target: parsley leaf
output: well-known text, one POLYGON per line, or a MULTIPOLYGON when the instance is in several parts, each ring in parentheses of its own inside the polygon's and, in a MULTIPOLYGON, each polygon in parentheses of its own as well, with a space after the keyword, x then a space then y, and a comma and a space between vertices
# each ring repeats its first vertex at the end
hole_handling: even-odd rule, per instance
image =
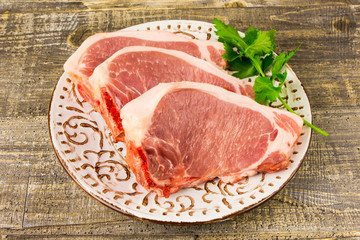
POLYGON ((281 87, 274 87, 273 83, 270 78, 266 77, 262 77, 260 76, 255 79, 255 82, 253 88, 255 92, 255 101, 259 103, 265 103, 267 106, 268 101, 273 102, 278 98, 281 91, 281 87))
POLYGON ((274 54, 272 51, 270 54, 266 55, 266 56, 263 61, 263 65, 262 68, 265 73, 269 67, 270 67, 274 60, 274 54))
MULTIPOLYGON (((284 66, 291 58, 299 48, 301 44, 288 54, 282 53, 275 58, 273 52, 275 48, 274 40, 276 31, 272 29, 268 32, 261 31, 251 26, 247 29, 243 38, 239 35, 237 30, 230 25, 227 25, 214 17, 214 26, 218 30, 214 32, 219 36, 218 41, 223 43, 226 52, 222 57, 228 62, 230 71, 234 71, 233 76, 240 78, 244 78, 260 74, 255 80, 253 88, 255 92, 255 101, 268 105, 268 101, 273 102, 278 99, 286 108, 289 111, 296 114, 280 95, 281 90, 285 83, 287 72, 282 73, 280 72, 284 66), (273 63, 272 76, 270 77, 265 76, 266 71, 273 63), (274 85, 277 79, 278 84, 274 85)), ((304 123, 313 129, 326 136, 329 134, 314 126, 303 118, 304 123)))
POLYGON ((274 30, 272 30, 267 33, 262 31, 257 30, 257 34, 256 38, 245 50, 245 55, 250 56, 254 56, 258 55, 259 56, 263 56, 268 53, 272 52, 275 48, 274 41, 275 39, 274 34, 277 32, 274 30))
POLYGON ((236 59, 232 62, 229 62, 229 70, 234 71, 233 76, 234 76, 241 79, 256 75, 257 74, 257 70, 256 69, 252 63, 250 59, 246 58, 238 59, 240 58, 236 59))
POLYGON ((228 62, 232 62, 238 58, 239 58, 243 55, 242 54, 237 52, 234 50, 234 46, 226 42, 223 43, 224 47, 225 52, 226 51, 222 56, 225 60, 226 58, 228 62))
POLYGON ((244 41, 240 36, 237 30, 230 25, 226 25, 218 19, 214 18, 214 23, 217 30, 217 31, 214 32, 219 36, 218 42, 226 42, 231 45, 237 47, 240 51, 244 52, 247 46, 247 45, 244 41))
POLYGON ((280 93, 283 85, 284 85, 287 74, 286 70, 284 73, 285 74, 277 73, 270 78, 268 77, 260 77, 260 76, 255 79, 255 82, 253 88, 255 92, 255 101, 259 103, 264 103, 268 106, 268 101, 273 102, 280 98, 280 93), (273 84, 276 78, 279 82, 279 84, 277 87, 273 84))
POLYGON ((278 80, 280 84, 278 85, 281 87, 285 84, 285 80, 287 76, 287 71, 285 70, 283 74, 281 73, 277 73, 271 76, 271 80, 274 81, 276 79, 278 80))
POLYGON ((278 55, 275 59, 274 65, 272 69, 272 75, 274 75, 279 72, 281 71, 281 70, 284 66, 291 58, 299 48, 301 45, 301 44, 298 46, 292 51, 286 55, 285 53, 282 53, 278 55))
POLYGON ((264 77, 264 72, 271 64, 273 60, 272 53, 275 48, 274 42, 276 30, 272 30, 268 32, 264 32, 254 28, 255 27, 249 27, 245 33, 245 37, 243 38, 239 35, 238 31, 230 25, 227 25, 215 18, 214 23, 217 30, 215 32, 219 37, 218 41, 222 42, 224 44, 225 54, 223 54, 223 58, 228 61, 229 69, 235 72, 234 76, 242 78, 253 76, 258 73, 264 77), (238 51, 234 51, 235 47, 238 51))
POLYGON ((245 37, 242 39, 249 45, 250 45, 256 40, 257 36, 259 30, 255 29, 254 27, 250 26, 245 33, 245 37))

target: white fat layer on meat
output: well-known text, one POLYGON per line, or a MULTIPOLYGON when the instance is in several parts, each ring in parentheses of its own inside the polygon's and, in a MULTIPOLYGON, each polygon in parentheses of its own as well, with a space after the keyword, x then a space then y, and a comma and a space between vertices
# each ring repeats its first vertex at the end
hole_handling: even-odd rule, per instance
MULTIPOLYGON (((222 48, 222 43, 214 41, 198 40, 191 40, 182 36, 177 35, 173 33, 164 31, 120 31, 105 33, 98 33, 87 38, 75 52, 69 58, 64 65, 64 69, 66 73, 78 72, 79 66, 79 61, 84 53, 85 53, 90 46, 102 39, 116 37, 131 37, 145 40, 161 42, 162 41, 167 42, 171 41, 178 42, 186 42, 191 41, 198 45, 199 49, 201 50, 207 46, 213 46, 217 49, 222 48)), ((206 53, 203 58, 210 61, 210 56, 207 50, 205 52, 201 51, 202 54, 206 53)))
POLYGON ((164 49, 160 48, 143 46, 129 46, 131 47, 126 47, 118 51, 109 58, 103 63, 96 67, 92 75, 89 79, 89 82, 93 89, 95 89, 94 93, 93 93, 96 98, 99 93, 97 90, 109 83, 109 72, 108 67, 111 62, 116 58, 121 55, 130 52, 144 52, 148 51, 153 52, 158 52, 170 55, 178 58, 187 62, 197 68, 204 70, 204 71, 217 76, 221 78, 234 86, 236 93, 240 93, 239 85, 245 86, 248 85, 252 87, 252 83, 240 80, 230 75, 223 70, 215 66, 211 63, 202 60, 180 51, 164 49))
POLYGON ((101 96, 100 88, 110 81, 108 79, 110 78, 109 73, 108 65, 103 64, 107 61, 104 62, 104 63, 97 66, 93 72, 88 81, 91 86, 91 88, 89 89, 93 90, 93 95, 95 99, 99 99, 101 98, 100 94, 101 96))
POLYGON ((155 109, 159 102, 166 93, 170 91, 173 85, 171 84, 159 84, 159 85, 146 92, 142 95, 126 104, 121 110, 120 116, 122 120, 122 124, 125 131, 125 133, 130 133, 124 137, 128 139, 133 141, 136 147, 141 146, 141 142, 152 123, 152 117, 155 109), (155 89, 155 91, 151 90, 155 89))
POLYGON ((210 84, 190 82, 179 82, 177 83, 162 83, 146 92, 141 96, 128 103, 122 108, 121 113, 122 122, 125 132, 127 140, 133 141, 136 147, 140 147, 143 139, 152 123, 152 116, 159 102, 166 94, 182 89, 191 89, 201 91, 210 94, 223 101, 256 111, 257 111, 270 120, 274 128, 278 130, 278 134, 274 141, 270 143, 264 156, 252 165, 238 173, 235 173, 230 176, 225 176, 221 179, 228 182, 234 177, 239 178, 239 176, 250 176, 256 173, 257 166, 263 162, 272 152, 278 151, 287 155, 298 137, 295 135, 279 127, 275 120, 276 118, 274 113, 283 114, 294 120, 301 129, 303 123, 302 119, 298 116, 289 112, 264 106, 245 96, 233 93, 219 87, 210 84))

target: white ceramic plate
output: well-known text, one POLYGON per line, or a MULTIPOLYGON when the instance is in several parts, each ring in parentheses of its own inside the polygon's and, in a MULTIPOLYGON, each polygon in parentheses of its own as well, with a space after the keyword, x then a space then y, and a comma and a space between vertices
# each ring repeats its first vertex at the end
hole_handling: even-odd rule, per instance
MULTIPOLYGON (((126 153, 125 145, 121 143, 114 144, 111 139, 109 131, 100 114, 94 111, 90 105, 82 100, 68 76, 63 73, 53 93, 49 116, 49 129, 54 149, 61 163, 68 173, 80 187, 97 200, 115 210, 140 219, 165 223, 182 224, 202 223, 223 220, 257 206, 272 197, 288 183, 297 171, 304 158, 310 142, 311 130, 305 125, 298 143, 290 155, 291 163, 287 170, 272 174, 259 174, 234 184, 226 184, 216 179, 192 188, 183 189, 167 198, 158 197, 154 192, 148 192, 139 185, 124 160, 126 153)), ((162 30, 176 32, 181 35, 214 41, 216 37, 213 25, 209 23, 195 21, 173 20, 146 23, 128 28, 125 30, 162 30)), ((290 67, 286 66, 288 74, 284 98, 295 111, 311 122, 311 112, 309 102, 305 92, 300 82, 290 67)), ((283 107, 279 104, 273 104, 274 107, 283 107)))

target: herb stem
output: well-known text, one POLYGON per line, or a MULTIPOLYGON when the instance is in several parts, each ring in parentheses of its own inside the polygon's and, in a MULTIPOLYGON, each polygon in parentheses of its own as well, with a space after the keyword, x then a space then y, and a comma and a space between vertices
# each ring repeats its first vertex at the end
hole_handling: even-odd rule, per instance
MULTIPOLYGON (((316 127, 309 122, 302 118, 302 119, 305 124, 319 133, 325 136, 328 136, 328 133, 322 130, 321 129, 316 127)), ((280 97, 278 99, 280 100, 282 104, 286 107, 288 111, 293 113, 299 116, 284 100, 280 97)))
POLYGON ((253 65, 256 69, 259 74, 263 77, 265 77, 265 75, 261 68, 261 67, 256 61, 253 57, 245 55, 247 57, 250 59, 253 65))

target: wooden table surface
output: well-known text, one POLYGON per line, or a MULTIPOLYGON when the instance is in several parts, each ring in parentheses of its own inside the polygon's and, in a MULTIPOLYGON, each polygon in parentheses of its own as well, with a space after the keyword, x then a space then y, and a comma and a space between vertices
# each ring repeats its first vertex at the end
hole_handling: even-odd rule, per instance
POLYGON ((123 239, 236 239, 299 238, 360 239, 360 28, 360 5, 358 0, 246 0, 242 1, 170 0, 130 0, 88 0, 80 1, 64 0, 60 1, 44 0, 21 1, 17 0, 0 0, 0 205, 0 238, 40 239, 45 238, 102 239, 106 238, 123 239), (277 52, 292 50, 299 42, 303 44, 290 63, 305 87, 312 107, 313 121, 316 125, 329 132, 328 138, 314 133, 304 162, 293 180, 273 198, 262 205, 246 213, 223 222, 192 226, 170 226, 140 221, 113 211, 92 198, 77 186, 60 165, 53 151, 48 132, 48 110, 52 91, 63 71, 64 62, 86 37, 97 32, 113 31, 144 22, 169 19, 186 19, 212 22, 214 16, 244 31, 250 24, 264 30, 277 29, 277 52))

